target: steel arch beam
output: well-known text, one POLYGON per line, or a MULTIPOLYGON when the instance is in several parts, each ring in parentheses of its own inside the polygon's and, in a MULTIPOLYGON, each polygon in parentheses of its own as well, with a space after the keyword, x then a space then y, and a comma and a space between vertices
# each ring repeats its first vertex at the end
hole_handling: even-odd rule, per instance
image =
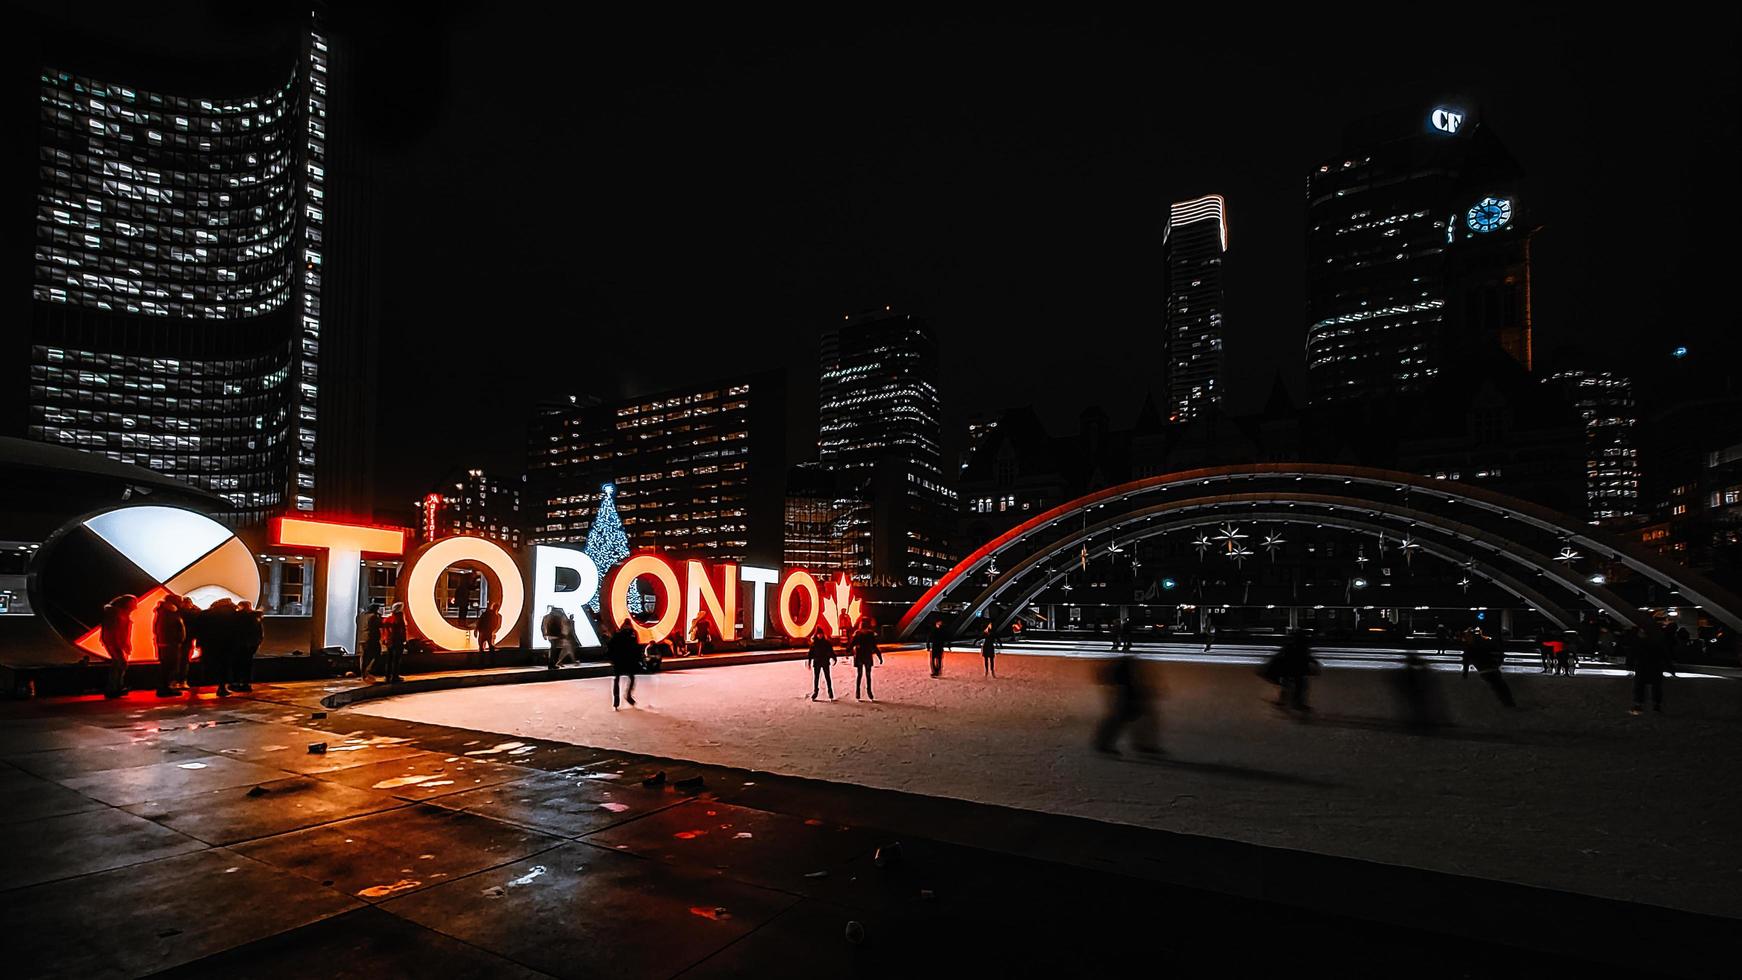
MULTIPOLYGON (((1045 568, 1053 560, 1097 534, 1110 533, 1105 525, 1061 538, 1053 547, 1042 549, 1002 575, 958 615, 951 631, 957 635, 976 617, 1037 568, 1043 572, 1038 581, 1031 579, 994 625, 1002 630, 1030 600, 1069 571, 1045 568)), ((1421 545, 1425 553, 1469 568, 1479 576, 1540 611, 1563 629, 1573 629, 1577 620, 1568 610, 1532 586, 1472 554, 1436 542, 1421 545)), ((1331 525, 1350 530, 1374 532, 1392 529, 1380 522, 1342 514, 1314 514, 1268 509, 1245 513, 1242 518, 1291 524, 1331 525)), ((1175 530, 1226 521, 1229 515, 1205 507, 1203 513, 1178 513, 1162 512, 1135 517, 1139 524, 1165 514, 1172 519, 1127 531, 1125 541, 1135 542, 1175 530)), ((1105 545, 1091 553, 1096 557, 1106 553, 1105 545)))
POLYGON ((1549 533, 1590 549, 1688 598, 1734 629, 1742 630, 1742 599, 1694 572, 1682 568, 1549 509, 1477 487, 1457 486, 1413 474, 1373 468, 1301 463, 1268 463, 1196 469, 1134 481, 1092 493, 1055 507, 999 535, 958 563, 910 608, 897 627, 900 637, 909 639, 945 596, 1005 551, 1020 544, 1048 526, 1093 510, 1186 486, 1266 480, 1332 481, 1427 495, 1444 501, 1466 505, 1549 533))

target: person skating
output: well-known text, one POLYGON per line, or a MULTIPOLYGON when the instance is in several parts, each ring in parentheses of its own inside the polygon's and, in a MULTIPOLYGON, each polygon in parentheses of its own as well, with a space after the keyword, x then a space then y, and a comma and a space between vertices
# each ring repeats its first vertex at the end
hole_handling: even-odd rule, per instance
POLYGON ((1131 648, 1131 644, 1129 624, 1126 620, 1121 619, 1115 624, 1113 636, 1113 651, 1118 652, 1128 652, 1131 648))
POLYGON ((996 635, 989 621, 984 628, 981 644, 981 649, 983 660, 983 676, 989 676, 995 678, 996 635))
POLYGON ((100 641, 109 658, 105 697, 112 699, 122 697, 126 691, 126 670, 132 643, 132 618, 137 605, 137 597, 131 594, 124 594, 116 597, 103 607, 100 622, 100 641))
POLYGON ((807 653, 807 662, 813 670, 813 692, 811 696, 812 702, 818 700, 820 686, 826 683, 830 701, 835 699, 832 688, 832 666, 836 655, 832 644, 822 629, 818 627, 813 634, 807 653))
POLYGON ((942 617, 935 617, 928 640, 931 677, 940 677, 943 666, 944 655, 948 646, 948 638, 942 617))
POLYGON ((382 630, 382 605, 377 601, 358 613, 357 621, 357 642, 359 654, 359 677, 368 678, 379 664, 382 654, 381 634, 382 630))
POLYGON ((1113 660, 1106 671, 1106 682, 1109 687, 1109 710, 1097 727, 1093 739, 1093 747, 1104 754, 1118 755, 1117 741, 1122 731, 1128 727, 1132 728, 1134 748, 1145 754, 1160 754, 1162 750, 1159 743, 1159 722, 1154 703, 1154 695, 1142 682, 1142 666, 1136 657, 1127 654, 1113 660))
POLYGON ((1290 632, 1270 666, 1271 674, 1279 685, 1277 706, 1310 714, 1312 708, 1307 704, 1308 678, 1318 670, 1318 661, 1311 654, 1310 642, 1304 630, 1297 629, 1290 632))
POLYGON ((622 700, 627 700, 630 706, 635 706, 636 702, 633 695, 636 675, 640 669, 641 649, 637 631, 627 616, 612 636, 607 647, 607 655, 612 671, 612 699, 614 711, 619 708, 622 700), (620 679, 625 676, 629 677, 626 689, 620 693, 619 686, 620 679))
POLYGON ((1672 652, 1675 638, 1670 629, 1666 628, 1656 643, 1644 638, 1632 644, 1632 652, 1628 666, 1633 672, 1633 703, 1629 713, 1636 716, 1642 713, 1646 692, 1651 691, 1653 711, 1662 712, 1664 677, 1665 672, 1674 674, 1674 656, 1672 652))
POLYGON ((1475 631, 1471 640, 1471 656, 1479 675, 1505 707, 1516 708, 1516 702, 1503 675, 1504 651, 1499 641, 1486 635, 1480 631, 1475 631))
POLYGON ((871 674, 874 660, 879 667, 882 663, 883 657, 877 643, 875 633, 869 622, 861 622, 849 641, 855 672, 855 697, 860 700, 860 685, 862 679, 865 698, 876 701, 872 686, 871 674))
POLYGON ((186 636, 186 628, 181 614, 180 597, 170 592, 159 602, 153 612, 153 638, 159 662, 159 679, 156 695, 161 698, 180 696, 174 685, 180 671, 179 662, 186 636))
POLYGON ((387 683, 402 683, 401 664, 409 638, 408 619, 403 601, 392 605, 386 625, 387 643, 384 666, 387 683))

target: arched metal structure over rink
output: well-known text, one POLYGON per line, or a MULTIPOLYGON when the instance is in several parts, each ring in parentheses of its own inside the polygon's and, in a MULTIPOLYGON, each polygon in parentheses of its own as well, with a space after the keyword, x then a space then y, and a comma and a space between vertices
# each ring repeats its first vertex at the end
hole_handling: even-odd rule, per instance
POLYGON ((1391 470, 1318 464, 1278 463, 1198 469, 1138 480, 1092 493, 1049 510, 996 537, 956 565, 907 611, 897 627, 900 639, 911 639, 941 610, 953 635, 984 614, 1002 631, 1029 602, 1073 568, 1086 548, 1090 557, 1167 532, 1236 520, 1332 527, 1406 538, 1423 552, 1457 564, 1517 598, 1563 628, 1574 628, 1580 610, 1595 610, 1619 622, 1646 625, 1651 617, 1598 581, 1573 569, 1572 554, 1623 565, 1732 629, 1742 630, 1742 600, 1700 575, 1553 510, 1481 488, 1391 470))

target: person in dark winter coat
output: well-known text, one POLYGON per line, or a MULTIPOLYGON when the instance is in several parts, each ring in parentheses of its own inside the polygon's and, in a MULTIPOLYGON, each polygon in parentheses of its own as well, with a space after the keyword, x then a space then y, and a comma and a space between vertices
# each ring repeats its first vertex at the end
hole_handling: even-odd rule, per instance
POLYGON ((177 604, 183 624, 183 639, 177 663, 177 670, 171 681, 172 689, 189 690, 194 647, 196 642, 196 627, 201 611, 191 598, 184 595, 180 597, 177 604))
POLYGON ((401 664, 409 639, 409 629, 408 616, 403 602, 395 602, 385 625, 387 636, 387 649, 385 657, 385 674, 387 683, 399 683, 403 681, 401 673, 401 664))
POLYGON ((382 605, 376 602, 360 612, 357 621, 357 645, 359 653, 359 677, 368 678, 379 665, 382 654, 381 634, 382 630, 382 605))
POLYGON ((1510 708, 1516 707, 1516 701, 1503 675, 1504 651, 1499 641, 1479 631, 1473 632, 1470 642, 1470 657, 1483 681, 1490 687, 1503 706, 1510 708))
POLYGON ((983 658, 984 675, 996 678, 995 661, 997 638, 991 624, 987 623, 984 629, 981 645, 981 650, 983 658))
POLYGON ((220 598, 200 614, 199 634, 205 675, 216 682, 216 693, 220 698, 230 695, 237 657, 235 653, 241 641, 235 603, 230 598, 220 598))
POLYGON ((1296 629, 1287 636, 1278 652, 1266 667, 1268 677, 1280 686, 1276 706, 1304 712, 1312 711, 1307 702, 1308 677, 1317 670, 1318 662, 1311 654, 1310 642, 1304 630, 1296 629))
POLYGON ((948 637, 942 616, 934 619, 928 642, 931 677, 941 677, 944 655, 948 647, 948 637))
POLYGON ((1096 751, 1118 756, 1117 741, 1122 731, 1129 726, 1133 729, 1133 742, 1138 751, 1147 754, 1160 754, 1159 727, 1154 694, 1143 682, 1143 667, 1135 656, 1126 655, 1114 659, 1107 670, 1106 681, 1109 687, 1109 712, 1096 729, 1093 742, 1096 751))
POLYGON ((133 594, 124 594, 114 598, 102 608, 100 624, 100 640, 109 658, 109 665, 105 696, 112 699, 122 697, 126 690, 126 669, 132 646, 132 620, 138 600, 133 594))
POLYGON ((250 693, 255 657, 264 639, 263 613, 253 607, 251 603, 243 600, 233 614, 236 618, 237 644, 235 650, 235 668, 231 686, 235 689, 250 693))
POLYGON ((636 629, 626 617, 608 642, 607 655, 613 673, 612 696, 614 710, 620 707, 621 701, 625 699, 631 707, 637 705, 633 695, 636 674, 640 671, 641 647, 636 629), (620 693, 619 680, 624 676, 628 677, 627 689, 620 693))
POLYGON ((876 700, 872 687, 871 674, 874 660, 879 667, 882 663, 883 657, 876 641, 876 635, 869 622, 861 622, 849 641, 855 672, 855 697, 860 700, 860 683, 863 682, 864 695, 874 701, 876 700))
POLYGON ((180 695, 174 686, 176 678, 180 672, 180 660, 186 638, 186 627, 182 617, 179 597, 172 593, 167 595, 158 603, 153 612, 153 637, 159 662, 159 680, 156 693, 158 697, 174 697, 180 695))
POLYGON ((1630 713, 1636 716, 1642 713, 1646 692, 1651 691, 1653 711, 1662 712, 1664 673, 1674 674, 1675 667, 1673 651, 1676 637, 1670 628, 1665 628, 1660 637, 1652 638, 1639 636, 1630 645, 1630 654, 1627 666, 1633 671, 1633 703, 1630 713))
POLYGON ((497 650, 495 635, 501 624, 501 615, 499 611, 499 603, 492 601, 481 611, 474 625, 474 629, 480 660, 485 666, 493 666, 497 650))
POLYGON ((813 670, 813 691, 811 701, 818 701, 820 685, 826 683, 830 701, 834 700, 831 668, 836 655, 832 644, 822 629, 818 627, 813 634, 807 655, 807 662, 813 670))

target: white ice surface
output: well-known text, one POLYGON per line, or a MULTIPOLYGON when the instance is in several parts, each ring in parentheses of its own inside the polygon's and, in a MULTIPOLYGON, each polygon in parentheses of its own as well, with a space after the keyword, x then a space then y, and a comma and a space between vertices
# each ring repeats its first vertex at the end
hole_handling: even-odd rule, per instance
POLYGON ((942 679, 928 677, 924 653, 896 653, 875 673, 879 703, 854 701, 850 666, 835 668, 836 702, 811 703, 809 671, 797 662, 679 671, 640 678, 637 709, 611 710, 608 678, 419 694, 357 706, 364 713, 1017 807, 1496 878, 1742 918, 1742 681, 1669 678, 1666 714, 1629 717, 1630 681, 1624 677, 1507 675, 1522 707, 1507 713, 1474 674, 1434 673, 1457 725, 1444 735, 1424 736, 1399 729, 1392 674, 1376 669, 1329 669, 1313 683, 1314 721, 1296 723, 1268 704, 1275 691, 1246 665, 1172 662, 1146 665, 1161 678, 1166 763, 1147 764, 1095 756, 1086 744, 1104 701, 1097 660, 1000 655, 997 680, 985 679, 978 655, 952 653, 942 679))

